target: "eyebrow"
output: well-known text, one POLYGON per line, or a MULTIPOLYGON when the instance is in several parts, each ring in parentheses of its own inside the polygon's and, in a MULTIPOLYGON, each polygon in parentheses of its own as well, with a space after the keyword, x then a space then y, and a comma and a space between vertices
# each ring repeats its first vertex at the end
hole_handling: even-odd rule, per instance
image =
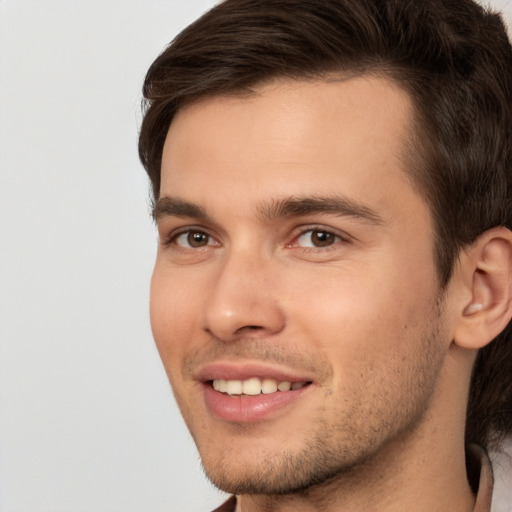
POLYGON ((178 217, 203 219, 207 217, 207 215, 204 209, 197 205, 183 200, 171 197, 161 197, 156 203, 152 211, 152 216, 155 222, 157 222, 163 218, 169 216, 178 217))
POLYGON ((270 220, 280 217, 297 217, 318 214, 325 214, 343 217, 352 217, 372 224, 379 225, 383 224, 383 218, 368 206, 364 204, 339 195, 325 197, 291 197, 278 200, 274 200, 266 204, 260 206, 259 211, 263 218, 270 220))
MULTIPOLYGON (((282 217, 298 217, 319 214, 325 214, 343 217, 352 217, 376 225, 383 225, 383 219, 373 209, 362 203, 347 198, 338 195, 325 197, 290 197, 274 200, 260 204, 257 211, 266 222, 282 217)), ((166 216, 186 218, 207 219, 208 215, 201 206, 181 199, 166 196, 159 199, 154 206, 152 215, 156 223, 166 216)))

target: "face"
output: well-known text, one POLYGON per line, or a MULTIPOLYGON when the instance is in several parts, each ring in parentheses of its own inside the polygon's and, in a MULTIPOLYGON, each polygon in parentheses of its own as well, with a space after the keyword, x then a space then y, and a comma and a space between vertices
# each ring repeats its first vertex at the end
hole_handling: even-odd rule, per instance
POLYGON ((407 176, 402 147, 411 123, 412 108, 408 95, 383 78, 367 76, 335 81, 303 82, 282 81, 266 85, 247 97, 214 97, 181 109, 172 123, 164 146, 160 198, 155 210, 160 240, 151 291, 151 321, 156 343, 182 413, 198 447, 206 471, 212 481, 227 492, 267 494, 293 492, 358 467, 419 427, 430 405, 446 349, 433 254, 433 230, 428 208, 407 176))

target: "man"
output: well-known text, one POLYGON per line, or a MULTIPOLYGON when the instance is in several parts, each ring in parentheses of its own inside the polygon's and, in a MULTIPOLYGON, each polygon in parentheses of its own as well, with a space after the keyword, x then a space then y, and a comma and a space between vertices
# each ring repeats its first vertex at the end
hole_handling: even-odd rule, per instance
POLYGON ((151 180, 160 242, 151 288, 151 319, 155 340, 184 419, 196 443, 207 475, 216 486, 236 496, 218 510, 269 511, 489 511, 493 489, 492 468, 486 452, 496 447, 512 431, 512 347, 509 323, 512 313, 512 223, 510 205, 512 186, 512 50, 500 17, 467 0, 225 0, 182 32, 152 65, 144 83, 146 110, 140 136, 140 156, 151 180))

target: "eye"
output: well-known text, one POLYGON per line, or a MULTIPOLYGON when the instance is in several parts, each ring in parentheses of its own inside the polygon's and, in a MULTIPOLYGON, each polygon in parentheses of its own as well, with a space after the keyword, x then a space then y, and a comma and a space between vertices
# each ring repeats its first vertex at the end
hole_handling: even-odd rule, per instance
POLYGON ((193 249, 205 247, 209 245, 216 245, 213 238, 205 232, 197 230, 190 230, 176 235, 172 240, 175 244, 181 247, 186 248, 193 248, 193 249))
POLYGON ((311 229, 302 233, 296 240, 296 245, 300 247, 313 248, 319 248, 328 247, 332 245, 341 241, 341 237, 334 234, 328 231, 320 229, 311 229))

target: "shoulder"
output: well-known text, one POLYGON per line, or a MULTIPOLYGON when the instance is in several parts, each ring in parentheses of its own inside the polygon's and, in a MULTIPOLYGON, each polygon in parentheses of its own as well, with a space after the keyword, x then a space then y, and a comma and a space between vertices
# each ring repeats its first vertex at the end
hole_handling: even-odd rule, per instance
POLYGON ((494 476, 494 488, 492 502, 491 512, 512 512, 512 436, 506 442, 501 445, 499 450, 489 453, 492 463, 494 476))
POLYGON ((213 512, 235 512, 236 508, 236 497, 232 496, 225 502, 219 507, 214 510, 213 512))

